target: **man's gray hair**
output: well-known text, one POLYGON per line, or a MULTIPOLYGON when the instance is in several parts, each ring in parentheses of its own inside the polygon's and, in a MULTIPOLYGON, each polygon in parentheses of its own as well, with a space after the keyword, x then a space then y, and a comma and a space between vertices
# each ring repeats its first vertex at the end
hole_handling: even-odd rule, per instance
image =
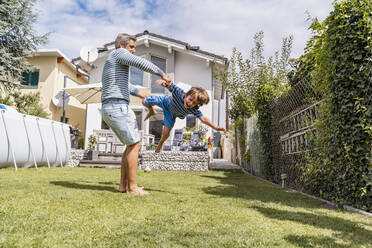
POLYGON ((115 49, 120 48, 120 44, 123 43, 124 47, 126 47, 130 40, 136 41, 136 37, 131 35, 125 34, 119 34, 116 39, 115 42, 115 49))

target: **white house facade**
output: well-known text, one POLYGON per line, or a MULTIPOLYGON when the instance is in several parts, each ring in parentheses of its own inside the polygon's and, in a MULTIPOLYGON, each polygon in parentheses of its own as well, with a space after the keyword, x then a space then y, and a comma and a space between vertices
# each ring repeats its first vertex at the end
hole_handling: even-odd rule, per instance
MULTIPOLYGON (((216 124, 224 127, 226 126, 225 103, 223 88, 221 84, 216 78, 214 74, 215 69, 221 68, 228 62, 223 57, 207 52, 201 50, 197 47, 192 47, 187 43, 145 31, 136 35, 137 41, 136 55, 143 57, 152 62, 168 74, 174 83, 186 91, 194 86, 202 87, 207 91, 210 97, 210 103, 200 108, 202 113, 216 124)), ((139 128, 146 134, 154 134, 156 140, 160 138, 162 127, 162 115, 161 111, 149 121, 144 121, 147 111, 142 105, 139 99, 131 96, 130 105, 136 115, 139 128)), ((98 58, 92 63, 88 64, 79 58, 73 59, 73 63, 89 73, 89 83, 100 83, 104 64, 107 57, 111 51, 115 49, 113 41, 98 49, 98 58)), ((155 81, 159 77, 132 67, 130 69, 130 83, 146 88, 153 94, 169 94, 168 90, 160 86, 155 85, 155 81)), ((101 104, 87 104, 85 132, 85 148, 89 142, 87 140, 92 131, 107 128, 102 120, 101 111, 101 104)), ((199 121, 191 116, 184 119, 177 119, 170 138, 172 139, 174 130, 183 128, 187 126, 200 125, 199 121)), ((212 135, 211 128, 206 136, 212 135)))

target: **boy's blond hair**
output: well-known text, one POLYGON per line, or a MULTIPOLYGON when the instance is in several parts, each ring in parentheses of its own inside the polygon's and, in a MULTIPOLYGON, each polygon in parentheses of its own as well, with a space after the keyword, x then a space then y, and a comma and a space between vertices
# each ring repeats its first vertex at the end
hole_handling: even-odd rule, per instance
POLYGON ((192 96, 196 97, 197 101, 197 103, 199 106, 210 103, 209 102, 209 97, 207 91, 200 87, 192 87, 186 94, 185 92, 185 96, 192 96))

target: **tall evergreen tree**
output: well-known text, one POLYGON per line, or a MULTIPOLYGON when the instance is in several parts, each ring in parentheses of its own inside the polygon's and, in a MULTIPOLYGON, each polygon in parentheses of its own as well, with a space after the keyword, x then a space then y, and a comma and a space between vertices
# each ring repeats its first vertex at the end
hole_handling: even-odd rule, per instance
POLYGON ((26 57, 32 55, 36 50, 39 45, 45 44, 48 35, 37 36, 32 27, 37 20, 37 16, 34 12, 34 8, 35 0, 0 0, 0 77, 0 81, 3 86, 14 88, 14 82, 21 80, 21 73, 26 70, 30 70, 31 68, 27 62, 26 57))
MULTIPOLYGON (((39 96, 34 94, 27 95, 20 93, 18 87, 22 77, 22 72, 32 70, 32 66, 28 63, 26 58, 31 56, 36 51, 37 47, 46 43, 48 34, 38 36, 33 29, 33 24, 37 21, 37 16, 34 8, 35 0, 0 0, 0 102, 10 105, 15 105, 19 111, 30 114, 25 108, 18 109, 18 105, 24 105, 31 102, 34 104, 36 109, 40 109, 39 96), (18 103, 20 99, 24 99, 24 103, 18 103), (15 100, 14 96, 21 97, 15 100)), ((41 114, 41 116, 45 116, 45 114, 41 114)))

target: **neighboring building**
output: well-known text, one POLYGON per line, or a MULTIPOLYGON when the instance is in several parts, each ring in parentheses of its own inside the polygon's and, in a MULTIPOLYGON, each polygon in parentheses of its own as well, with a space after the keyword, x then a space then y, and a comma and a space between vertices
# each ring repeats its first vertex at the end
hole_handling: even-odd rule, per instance
MULTIPOLYGON (((35 70, 31 72, 26 72, 22 73, 23 79, 21 83, 22 87, 22 92, 27 93, 31 93, 40 92, 41 102, 44 109, 49 115, 48 118, 57 121, 62 121, 62 108, 55 105, 52 100, 64 87, 66 83, 66 87, 70 87, 88 83, 88 77, 79 71, 76 66, 71 63, 63 53, 56 49, 41 49, 36 52, 34 56, 28 59, 29 63, 35 67, 35 70)), ((67 123, 80 129, 83 136, 85 131, 86 109, 86 105, 80 104, 75 98, 71 97, 66 105, 65 114, 66 121, 67 123)))
MULTIPOLYGON (((143 57, 147 59, 155 64, 169 75, 173 82, 186 91, 193 86, 198 86, 206 89, 210 97, 210 103, 200 108, 204 115, 217 124, 224 127, 226 122, 225 111, 225 101, 221 101, 224 95, 222 85, 214 76, 214 69, 221 68, 224 66, 227 60, 220 56, 200 50, 199 47, 191 46, 187 43, 145 31, 136 35, 137 41, 136 55, 143 57)), ((130 104, 136 115, 138 123, 139 129, 144 130, 145 134, 154 134, 156 139, 160 139, 160 135, 162 130, 162 113, 160 113, 149 121, 143 122, 147 112, 139 99, 131 96, 130 104)), ((90 66, 79 58, 74 58, 71 62, 90 73, 89 83, 100 83, 104 63, 109 53, 115 49, 114 41, 97 50, 99 51, 98 58, 90 66)), ((169 94, 168 90, 160 86, 156 86, 155 82, 159 77, 142 71, 136 68, 130 67, 130 83, 150 88, 152 94, 169 94)), ((87 146, 87 137, 94 132, 92 131, 107 128, 103 122, 100 110, 102 104, 91 104, 87 106, 87 122, 85 140, 87 146)), ((176 123, 172 131, 179 128, 197 126, 200 121, 192 116, 182 119, 177 119, 176 123)), ((207 134, 211 136, 211 131, 207 134)), ((172 139, 173 135, 169 138, 172 139)))

